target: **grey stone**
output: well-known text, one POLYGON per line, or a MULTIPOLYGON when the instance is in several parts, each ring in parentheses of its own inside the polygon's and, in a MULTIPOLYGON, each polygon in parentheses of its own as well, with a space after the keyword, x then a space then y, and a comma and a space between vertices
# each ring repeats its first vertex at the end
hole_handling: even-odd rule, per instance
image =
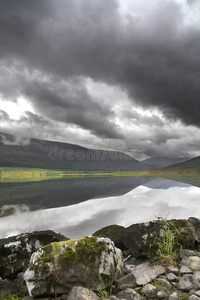
POLYGON ((48 295, 68 293, 73 286, 83 286, 92 290, 102 290, 123 274, 123 259, 121 250, 115 247, 113 242, 109 238, 87 237, 63 242, 52 243, 39 249, 31 257, 29 267, 24 274, 24 277, 30 296, 36 297, 48 295))
POLYGON ((104 227, 94 233, 93 236, 106 237, 111 239, 114 243, 116 247, 122 250, 126 250, 127 248, 124 244, 121 237, 121 232, 124 228, 123 226, 117 225, 110 225, 105 227, 104 227))
POLYGON ((178 278, 174 273, 170 272, 172 273, 168 273, 167 276, 167 280, 172 281, 173 281, 177 282, 178 280, 178 278))
POLYGON ((161 285, 168 287, 166 288, 170 288, 173 286, 164 278, 157 278, 154 280, 158 281, 161 285))
MULTIPOLYGON (((126 228, 120 232, 121 238, 125 245, 130 251, 133 256, 137 258, 142 257, 140 258, 146 257, 152 254, 154 250, 151 246, 154 239, 160 237, 161 230, 163 225, 161 220, 156 221, 138 224, 134 224, 126 228)), ((191 249, 195 248, 195 244, 198 239, 192 224, 185 220, 170 220, 166 222, 168 222, 169 226, 174 229, 174 225, 177 230, 181 232, 178 238, 177 242, 186 248, 191 249)))
POLYGON ((44 231, 38 231, 30 233, 26 233, 0 240, 0 251, 1 255, 0 264, 0 277, 4 278, 12 279, 16 279, 18 273, 21 272, 27 268, 30 258, 33 252, 35 252, 37 248, 48 244, 52 242, 56 242, 66 240, 68 240, 68 238, 62 235, 50 230, 44 231))
POLYGON ((188 220, 193 226, 198 239, 199 244, 200 242, 200 220, 194 217, 190 217, 188 220))
POLYGON ((193 275, 185 275, 181 278, 180 278, 178 286, 178 289, 184 292, 187 292, 194 288, 194 286, 192 282, 191 277, 193 275))
POLYGON ((154 285, 150 284, 145 285, 140 292, 149 298, 153 299, 157 293, 157 289, 154 285))
POLYGON ((167 268, 169 272, 174 273, 176 275, 180 274, 179 273, 179 269, 172 266, 170 266, 167 268))
POLYGON ((158 299, 166 299, 167 297, 167 293, 166 293, 163 291, 159 291, 157 294, 158 299))
POLYGON ((154 269, 156 272, 157 276, 165 274, 165 268, 164 267, 160 265, 156 265, 155 267, 154 265, 154 269))
POLYGON ((133 270, 134 270, 136 266, 134 265, 125 265, 124 268, 124 273, 128 274, 129 273, 133 272, 133 270))
POLYGON ((125 250, 124 249, 123 254, 127 259, 126 264, 131 265, 136 265, 136 263, 137 259, 131 255, 129 250, 125 250))
POLYGON ((150 254, 149 253, 150 246, 155 238, 159 236, 160 231, 161 227, 161 222, 157 221, 153 221, 155 222, 142 223, 138 224, 134 224, 126 228, 121 232, 122 234, 122 240, 127 248, 128 248, 133 256, 137 258, 142 257, 146 257, 150 254))
POLYGON ((193 287, 193 289, 189 291, 189 296, 193 295, 195 293, 195 289, 193 287))
POLYGON ((176 292, 174 292, 170 295, 169 300, 177 300, 178 298, 178 293, 176 292))
POLYGON ((69 295, 67 299, 68 300, 99 300, 99 297, 94 293, 88 289, 86 288, 75 286, 71 289, 71 290, 69 295))
POLYGON ((200 289, 200 283, 198 279, 193 275, 189 275, 191 276, 191 280, 194 286, 195 291, 194 292, 199 289, 200 289))
POLYGON ((68 296, 64 294, 62 296, 61 294, 60 300, 67 300, 67 298, 68 296))
POLYGON ((181 250, 180 251, 180 257, 183 258, 186 256, 187 257, 192 256, 196 256, 196 254, 193 250, 183 249, 181 250))
POLYGON ((15 283, 20 289, 24 283, 24 281, 23 274, 25 273, 21 272, 19 274, 18 272, 17 278, 12 282, 15 283))
POLYGON ((200 257, 196 256, 192 256, 188 257, 184 256, 181 262, 181 263, 182 266, 186 266, 190 268, 193 271, 200 271, 200 257))
POLYGON ((116 288, 120 290, 128 288, 135 288, 136 286, 136 279, 134 274, 133 273, 129 273, 129 274, 117 280, 116 281, 116 288))
POLYGON ((156 278, 157 276, 157 274, 154 268, 149 265, 149 263, 143 263, 137 266, 136 266, 132 273, 135 275, 137 285, 144 285, 150 282, 156 278))
POLYGON ((110 297, 110 300, 119 300, 119 298, 117 298, 117 297, 113 295, 113 296, 110 297))
POLYGON ((190 268, 186 266, 182 266, 180 269, 180 275, 190 274, 194 273, 193 272, 190 268))
POLYGON ((200 282, 200 271, 196 271, 195 270, 194 275, 200 282))
POLYGON ((200 298, 199 297, 195 295, 191 295, 188 299, 189 300, 199 300, 200 298))
POLYGON ((199 290, 194 293, 194 294, 199 297, 200 297, 200 290, 199 290))
POLYGON ((124 290, 123 290, 116 295, 119 299, 134 300, 139 300, 141 299, 139 294, 133 289, 129 288, 128 288, 124 290))
POLYGON ((17 285, 6 279, 4 281, 1 277, 0 279, 0 299, 7 298, 10 294, 14 294, 18 293, 21 289, 22 288, 17 285))

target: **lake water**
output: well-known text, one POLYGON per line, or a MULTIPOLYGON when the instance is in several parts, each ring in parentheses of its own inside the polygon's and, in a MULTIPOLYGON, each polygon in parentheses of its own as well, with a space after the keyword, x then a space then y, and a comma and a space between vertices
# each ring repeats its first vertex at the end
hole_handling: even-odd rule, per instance
MULTIPOLYGON (((50 207, 41 207, 37 210, 31 211, 27 203, 22 203, 21 209, 15 209, 14 214, 0 218, 0 238, 21 233, 30 231, 51 229, 64 234, 70 238, 74 238, 92 234, 97 230, 108 225, 115 224, 122 225, 126 227, 135 223, 149 221, 157 218, 155 216, 169 217, 167 219, 178 218, 200 217, 200 188, 187 184, 160 178, 150 178, 144 177, 130 178, 112 178, 93 180, 86 184, 87 190, 87 195, 82 194, 82 203, 78 185, 74 186, 74 196, 76 191, 79 195, 78 199, 76 195, 75 203, 68 201, 62 207, 63 199, 67 199, 67 195, 63 193, 67 191, 67 187, 74 185, 72 184, 66 184, 66 190, 62 188, 62 199, 60 201, 58 193, 57 198, 54 192, 54 207, 52 196, 50 207), (109 196, 108 189, 109 185, 111 190, 110 194, 115 194, 115 196, 109 196), (88 194, 92 195, 87 200, 88 194)), ((40 198, 42 205, 48 202, 44 193, 40 198), (43 196, 45 200, 41 201, 43 196)), ((16 204, 11 203, 15 208, 21 205, 19 198, 16 204)), ((83 186, 79 185, 82 193, 84 191, 83 186)), ((35 207, 39 207, 37 202, 35 207)), ((73 197, 72 193, 69 197, 73 197)))

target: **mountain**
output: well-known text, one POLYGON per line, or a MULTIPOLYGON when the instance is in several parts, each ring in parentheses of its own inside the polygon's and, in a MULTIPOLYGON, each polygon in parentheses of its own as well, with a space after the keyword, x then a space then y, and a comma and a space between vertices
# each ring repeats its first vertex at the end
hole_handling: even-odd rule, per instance
POLYGON ((200 156, 198 156, 198 157, 190 159, 184 162, 175 164, 176 165, 169 166, 162 169, 160 170, 173 171, 179 171, 179 173, 184 172, 188 172, 188 174, 193 172, 197 172, 200 173, 200 156))
POLYGON ((89 149, 76 145, 43 140, 23 138, 16 137, 8 134, 0 133, 0 167, 23 167, 47 169, 58 170, 97 171, 131 171, 138 170, 136 171, 152 169, 152 168, 144 163, 140 162, 121 152, 89 149))
POLYGON ((196 157, 187 161, 170 166, 169 166, 155 170, 149 171, 149 174, 156 177, 162 177, 173 180, 186 183, 195 186, 200 187, 200 156, 196 157))
POLYGON ((174 158, 169 158, 165 156, 161 156, 163 157, 152 157, 145 160, 143 160, 143 164, 144 163, 152 167, 153 168, 160 168, 172 165, 179 163, 181 163, 190 159, 191 158, 186 157, 174 158))

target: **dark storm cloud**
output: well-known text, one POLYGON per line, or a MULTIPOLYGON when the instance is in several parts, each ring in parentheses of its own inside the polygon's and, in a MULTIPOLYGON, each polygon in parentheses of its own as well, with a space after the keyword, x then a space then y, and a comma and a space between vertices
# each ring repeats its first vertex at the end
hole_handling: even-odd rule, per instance
POLYGON ((23 116, 20 118, 18 122, 21 123, 33 124, 37 124, 37 126, 46 126, 50 125, 50 122, 46 119, 43 117, 28 111, 27 111, 25 112, 24 112, 23 116))
POLYGON ((31 85, 27 86, 25 93, 30 98, 32 98, 33 105, 44 115, 52 120, 75 124, 90 131, 98 136, 112 138, 122 138, 123 136, 120 132, 118 126, 109 119, 115 115, 112 109, 108 104, 103 106, 98 102, 102 99, 92 99, 85 88, 78 79, 63 85, 57 81, 56 84, 51 81, 51 83, 46 84, 38 82, 31 83, 31 85))
MULTIPOLYGON (((175 119, 179 118, 187 124, 200 125, 199 113, 200 109, 200 48, 199 29, 189 25, 184 27, 183 20, 183 14, 179 5, 172 1, 154 1, 151 8, 147 4, 147 11, 131 11, 125 18, 120 15, 118 2, 114 0, 56 0, 42 0, 38 1, 26 0, 19 0, 15 2, 10 0, 0 0, 0 57, 8 60, 13 65, 18 61, 23 62, 24 66, 31 71, 38 70, 46 76, 54 75, 65 80, 78 76, 83 76, 111 84, 117 84, 126 89, 133 100, 145 107, 157 106, 169 118, 175 119)), ((36 87, 34 81, 26 90, 26 95, 32 98, 34 105, 46 116, 53 119, 76 124, 101 136, 117 138, 122 137, 112 119, 113 113, 110 107, 104 107, 89 97, 82 88, 77 96, 76 86, 73 87, 76 95, 61 95, 60 92, 40 85, 36 87)))

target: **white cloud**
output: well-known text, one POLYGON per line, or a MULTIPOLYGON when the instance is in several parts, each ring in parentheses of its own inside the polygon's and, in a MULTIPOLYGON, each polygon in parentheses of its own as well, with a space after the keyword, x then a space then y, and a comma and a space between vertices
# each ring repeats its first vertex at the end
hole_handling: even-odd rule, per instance
POLYGON ((11 101, 2 99, 0 97, 0 105, 1 109, 5 111, 9 116, 11 118, 14 120, 19 120, 25 111, 29 111, 34 113, 34 110, 30 102, 27 101, 23 96, 19 96, 16 100, 16 102, 11 101))

